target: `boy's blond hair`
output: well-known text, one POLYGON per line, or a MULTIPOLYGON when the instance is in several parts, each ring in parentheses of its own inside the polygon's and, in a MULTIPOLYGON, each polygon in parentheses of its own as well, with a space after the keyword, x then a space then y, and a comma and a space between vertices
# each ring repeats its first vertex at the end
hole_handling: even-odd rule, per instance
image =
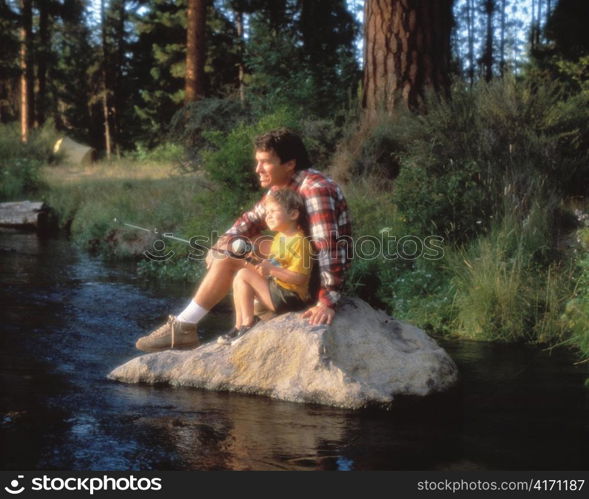
POLYGON ((304 225, 304 221, 306 218, 305 204, 303 199, 299 193, 287 188, 283 188, 270 191, 265 198, 265 202, 272 201, 277 203, 288 213, 294 210, 298 211, 299 215, 296 221, 298 225, 304 225))

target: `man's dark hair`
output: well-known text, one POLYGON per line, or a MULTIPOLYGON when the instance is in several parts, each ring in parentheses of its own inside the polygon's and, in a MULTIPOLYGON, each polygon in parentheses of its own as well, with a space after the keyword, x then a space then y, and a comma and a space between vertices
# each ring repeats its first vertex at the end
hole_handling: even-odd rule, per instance
POLYGON ((285 128, 281 128, 271 131, 259 136, 255 140, 255 148, 257 151, 274 152, 279 158, 282 164, 293 159, 296 161, 295 171, 303 170, 310 167, 311 165, 307 151, 300 137, 289 129, 285 128))

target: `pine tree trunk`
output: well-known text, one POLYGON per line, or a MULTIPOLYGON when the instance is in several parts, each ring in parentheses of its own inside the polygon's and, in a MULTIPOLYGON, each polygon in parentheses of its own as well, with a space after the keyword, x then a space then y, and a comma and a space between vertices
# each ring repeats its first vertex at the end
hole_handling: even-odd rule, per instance
POLYGON ((112 152, 110 122, 109 97, 108 72, 108 52, 106 26, 106 19, 105 0, 101 0, 101 12, 102 34, 102 54, 103 58, 102 79, 102 105, 104 124, 105 147, 107 160, 111 159, 112 152))
POLYGON ((530 38, 531 48, 533 51, 535 47, 536 35, 535 30, 536 32, 536 20, 535 16, 536 10, 536 1, 532 0, 531 9, 531 29, 530 38))
POLYGON ((188 0, 187 21, 187 41, 186 62, 185 85, 185 102, 192 102, 204 97, 205 93, 204 82, 204 67, 206 54, 205 49, 206 7, 206 0, 188 0))
POLYGON ((485 45, 484 53, 482 59, 483 65, 485 72, 485 79, 487 82, 492 80, 493 76, 493 65, 494 61, 493 50, 493 16, 495 9, 495 0, 485 0, 485 10, 487 17, 487 27, 485 45))
POLYGON ((243 60, 244 56, 244 52, 243 48, 244 42, 244 14, 240 11, 236 11, 236 27, 237 35, 240 46, 240 57, 238 67, 238 73, 239 93, 240 101, 243 105, 245 101, 245 85, 244 81, 245 75, 245 65, 243 60))
POLYGON ((121 153, 120 148, 121 124, 120 122, 121 118, 120 113, 124 106, 122 99, 123 76, 122 74, 125 58, 125 31, 126 9, 126 0, 118 0, 113 12, 116 16, 115 26, 116 48, 116 63, 114 68, 115 74, 113 85, 113 97, 111 103, 112 123, 116 154, 119 158, 121 153))
POLYGON ((49 52, 50 37, 49 28, 49 8, 47 0, 39 3, 39 32, 40 48, 37 53, 38 54, 37 73, 37 85, 36 83, 37 96, 35 110, 35 126, 40 126, 45 122, 46 102, 47 63, 49 52))
POLYGON ((536 48, 540 43, 541 33, 542 11, 542 0, 538 0, 538 6, 537 21, 536 38, 536 42, 535 40, 536 48))
POLYGON ((506 24, 505 20, 506 12, 506 0, 502 0, 501 7, 501 22, 500 31, 501 29, 500 38, 500 73, 502 77, 505 72, 505 36, 506 24))
POLYGON ((472 86, 474 82, 475 67, 474 52, 474 11, 473 0, 467 0, 467 14, 468 36, 468 49, 469 69, 468 74, 470 85, 472 86))
POLYGON ((382 110, 391 113, 402 103, 411 108, 417 107, 422 101, 426 89, 432 89, 439 93, 445 92, 449 86, 450 41, 452 22, 452 0, 367 0, 365 7, 365 31, 363 95, 363 105, 370 115, 382 110))
POLYGON ((19 31, 20 47, 19 59, 20 73, 20 106, 21 142, 28 143, 30 125, 31 101, 30 97, 31 91, 31 73, 30 54, 32 31, 32 0, 21 0, 21 26, 19 31))

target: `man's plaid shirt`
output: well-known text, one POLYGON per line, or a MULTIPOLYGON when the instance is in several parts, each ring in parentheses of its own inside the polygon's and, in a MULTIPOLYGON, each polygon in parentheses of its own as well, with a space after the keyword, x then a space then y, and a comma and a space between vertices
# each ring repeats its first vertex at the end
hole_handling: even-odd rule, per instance
MULTIPOLYGON (((340 298, 340 292, 344 282, 344 273, 350 264, 351 232, 351 225, 346 201, 340 188, 335 182, 313 168, 296 172, 288 187, 298 192, 304 199, 308 217, 309 232, 319 266, 321 282, 318 301, 333 308, 340 298)), ((243 214, 225 234, 234 236, 239 235, 251 238, 259 234, 266 228, 264 203, 260 200, 250 211, 243 214)))

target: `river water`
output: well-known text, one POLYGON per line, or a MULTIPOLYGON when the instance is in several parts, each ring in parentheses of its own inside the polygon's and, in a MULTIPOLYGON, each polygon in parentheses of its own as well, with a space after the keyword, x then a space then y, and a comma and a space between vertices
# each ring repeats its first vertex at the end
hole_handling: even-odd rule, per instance
MULTIPOLYGON (((588 364, 574 366, 575 357, 567 351, 547 351, 527 346, 443 341, 444 346, 459 365, 462 383, 453 392, 424 401, 406 399, 390 411, 353 411, 276 401, 261 397, 178 388, 128 385, 106 380, 110 370, 138 354, 133 345, 136 339, 184 306, 192 290, 144 282, 137 277, 134 264, 111 264, 74 249, 65 239, 41 239, 33 234, 0 232, 0 439, 0 470, 468 470, 495 469, 518 470, 582 470, 588 466, 589 391, 582 384, 589 375, 588 364)), ((222 307, 202 322, 201 333, 210 339, 230 325, 231 311, 222 307)))

